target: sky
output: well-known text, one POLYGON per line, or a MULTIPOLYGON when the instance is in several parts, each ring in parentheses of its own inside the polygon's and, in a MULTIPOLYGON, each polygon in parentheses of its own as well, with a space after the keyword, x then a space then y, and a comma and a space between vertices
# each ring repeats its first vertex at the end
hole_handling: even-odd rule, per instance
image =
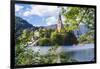
POLYGON ((57 6, 52 6, 42 5, 38 5, 24 4, 15 4, 15 16, 18 16, 24 19, 34 26, 46 26, 54 24, 56 24, 58 20, 56 19, 58 19, 58 15, 59 9, 58 10, 57 6))

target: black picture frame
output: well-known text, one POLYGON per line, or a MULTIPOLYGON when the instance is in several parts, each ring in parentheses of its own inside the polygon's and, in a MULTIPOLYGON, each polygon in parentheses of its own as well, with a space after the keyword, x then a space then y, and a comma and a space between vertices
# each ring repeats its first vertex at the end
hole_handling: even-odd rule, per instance
POLYGON ((60 3, 56 3, 42 2, 26 1, 11 1, 11 25, 10 23, 11 29, 10 27, 11 31, 10 30, 11 34, 11 39, 10 43, 11 41, 10 45, 11 44, 10 48, 11 48, 10 52, 11 56, 10 60, 11 62, 10 61, 10 66, 12 69, 17 68, 22 68, 35 67, 39 67, 50 66, 54 66, 67 65, 71 65, 84 64, 89 64, 96 63, 96 7, 95 5, 88 5, 74 4, 70 4, 60 3), (95 25, 94 23, 95 31, 94 33, 95 35, 94 38, 95 36, 94 44, 95 48, 94 49, 94 61, 80 62, 65 63, 55 64, 50 64, 36 65, 25 65, 15 66, 15 55, 14 57, 15 53, 15 37, 14 39, 15 33, 15 29, 14 31, 15 25, 15 10, 14 12, 15 8, 15 4, 17 3, 18 4, 31 4, 42 5, 46 5, 59 6, 70 6, 75 7, 73 6, 80 7, 87 7, 94 8, 95 10, 95 25))

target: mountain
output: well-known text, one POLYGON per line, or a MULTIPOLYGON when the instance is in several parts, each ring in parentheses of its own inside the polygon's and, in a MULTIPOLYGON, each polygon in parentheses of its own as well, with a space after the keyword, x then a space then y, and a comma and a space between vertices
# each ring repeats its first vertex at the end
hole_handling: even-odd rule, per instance
POLYGON ((74 35, 75 33, 76 37, 80 37, 79 36, 88 32, 88 29, 86 25, 84 23, 83 25, 79 25, 79 29, 78 30, 74 30, 74 35))
POLYGON ((43 28, 50 29, 56 29, 57 25, 55 24, 47 26, 43 26, 43 28))
MULTIPOLYGON (((31 31, 39 30, 39 28, 52 29, 56 29, 57 27, 57 25, 55 24, 46 26, 36 27, 32 25, 25 20, 19 17, 15 16, 15 27, 16 37, 18 37, 24 29, 27 29, 31 31)), ((79 29, 78 30, 74 30, 74 35, 75 33, 76 37, 78 37, 82 34, 85 34, 88 30, 86 26, 84 25, 79 25, 79 29)))
POLYGON ((19 17, 15 16, 15 29, 16 31, 25 29, 33 27, 34 26, 30 24, 25 20, 19 17))
POLYGON ((15 33, 16 33, 15 37, 17 38, 21 33, 24 29, 29 29, 33 28, 33 25, 30 24, 25 20, 19 17, 15 16, 15 33))

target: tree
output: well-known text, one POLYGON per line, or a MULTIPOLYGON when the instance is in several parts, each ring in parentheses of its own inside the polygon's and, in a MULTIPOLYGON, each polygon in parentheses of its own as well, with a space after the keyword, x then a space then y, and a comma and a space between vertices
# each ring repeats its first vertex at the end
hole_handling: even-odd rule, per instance
POLYGON ((66 8, 61 9, 64 11, 62 13, 65 18, 65 26, 64 26, 66 31, 68 32, 76 30, 78 30, 80 26, 80 24, 84 23, 83 24, 88 28, 88 32, 86 32, 91 34, 88 35, 88 39, 87 41, 87 37, 83 37, 85 36, 88 34, 86 34, 83 36, 83 34, 81 37, 81 35, 77 38, 80 39, 81 39, 81 41, 79 39, 79 42, 83 43, 81 42, 84 42, 84 40, 87 42, 91 42, 91 39, 93 43, 94 35, 94 29, 95 25, 94 27, 95 21, 95 9, 94 8, 80 7, 68 7, 66 8))
POLYGON ((46 37, 46 38, 50 38, 51 34, 53 31, 52 29, 40 29, 39 32, 41 38, 46 37))
POLYGON ((55 31, 56 32, 52 32, 50 39, 51 38, 52 45, 63 45, 63 36, 59 33, 55 31))
POLYGON ((49 38, 41 38, 38 43, 39 46, 50 46, 51 44, 51 42, 49 38))
POLYGON ((27 48, 28 42, 30 41, 33 34, 33 33, 27 30, 24 30, 22 34, 20 35, 16 41, 15 48, 15 64, 18 65, 32 64, 33 62, 32 63, 33 58, 33 54, 32 50, 27 48))
POLYGON ((71 31, 75 29, 78 29, 80 23, 82 23, 86 24, 87 27, 92 30, 94 29, 94 21, 95 17, 94 19, 95 15, 95 9, 94 8, 80 7, 68 7, 65 9, 63 8, 62 10, 64 11, 62 13, 65 18, 65 24, 68 26, 66 28, 69 32, 71 29, 71 31))

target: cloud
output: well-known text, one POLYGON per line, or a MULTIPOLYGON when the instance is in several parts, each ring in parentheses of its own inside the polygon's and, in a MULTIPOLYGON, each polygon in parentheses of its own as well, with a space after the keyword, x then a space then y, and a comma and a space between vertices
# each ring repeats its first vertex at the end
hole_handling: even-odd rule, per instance
POLYGON ((15 12, 17 12, 24 8, 24 7, 19 5, 15 5, 15 12))
POLYGON ((32 13, 29 11, 27 11, 23 13, 25 17, 26 16, 28 16, 32 13))
POLYGON ((46 19, 47 26, 48 25, 57 24, 57 18, 53 16, 46 19))
POLYGON ((22 14, 25 16, 33 15, 44 16, 49 16, 56 15, 58 12, 57 6, 50 6, 38 5, 31 5, 31 7, 30 5, 31 9, 27 11, 26 11, 22 14))

